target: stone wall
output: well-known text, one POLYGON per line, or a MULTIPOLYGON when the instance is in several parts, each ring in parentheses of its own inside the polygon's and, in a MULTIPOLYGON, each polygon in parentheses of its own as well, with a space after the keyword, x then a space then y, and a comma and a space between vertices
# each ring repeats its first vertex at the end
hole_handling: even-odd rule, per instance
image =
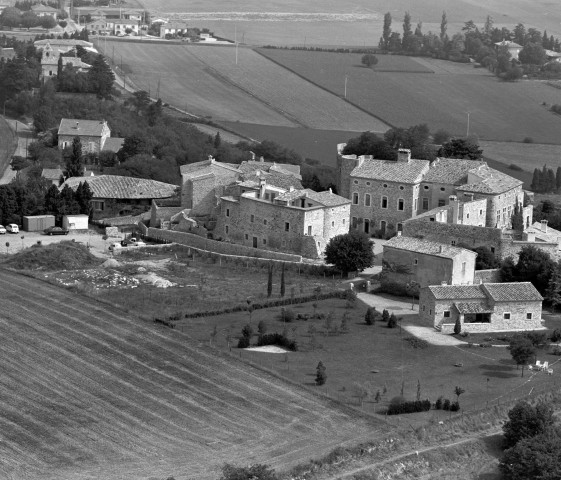
POLYGON ((542 301, 535 302, 499 302, 494 305, 494 310, 491 317, 491 324, 492 330, 530 330, 542 327, 541 321, 542 307, 542 301), (510 313, 510 319, 504 319, 504 312, 510 313), (532 319, 527 319, 527 313, 532 313, 532 319))
POLYGON ((512 240, 506 239, 501 246, 501 258, 513 257, 516 261, 521 250, 526 246, 533 246, 550 254, 555 259, 559 259, 559 243, 533 242, 512 240))
POLYGON ((295 255, 253 248, 241 245, 224 242, 203 238, 197 235, 186 233, 167 230, 162 230, 154 228, 146 228, 145 233, 148 237, 189 246, 200 249, 228 255, 254 257, 271 259, 292 262, 301 262, 303 258, 299 255, 295 255))
POLYGON ((485 270, 475 270, 474 281, 475 284, 482 283, 501 283, 500 269, 487 269, 485 270))

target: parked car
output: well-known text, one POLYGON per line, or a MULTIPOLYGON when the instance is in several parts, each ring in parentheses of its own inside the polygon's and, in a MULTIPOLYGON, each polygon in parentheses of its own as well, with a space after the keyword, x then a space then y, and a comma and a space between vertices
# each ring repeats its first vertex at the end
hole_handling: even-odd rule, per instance
POLYGON ((18 225, 14 224, 8 224, 6 227, 7 232, 14 233, 19 233, 19 229, 18 225))
POLYGON ((139 247, 148 245, 144 242, 145 241, 140 240, 138 240, 132 245, 139 247))
POLYGON ((138 239, 135 237, 130 237, 130 238, 122 240, 121 242, 121 246, 125 247, 130 246, 144 246, 146 245, 143 241, 138 239))
POLYGON ((0 234, 6 234, 6 232, 7 232, 5 227, 2 225, 0 225, 0 234))
POLYGON ((63 228, 56 226, 52 226, 50 227, 49 227, 44 230, 44 234, 52 236, 53 235, 68 235, 69 231, 68 229, 63 228))
POLYGON ((121 244, 119 242, 115 242, 113 243, 108 246, 109 251, 113 251, 118 250, 123 248, 121 244))

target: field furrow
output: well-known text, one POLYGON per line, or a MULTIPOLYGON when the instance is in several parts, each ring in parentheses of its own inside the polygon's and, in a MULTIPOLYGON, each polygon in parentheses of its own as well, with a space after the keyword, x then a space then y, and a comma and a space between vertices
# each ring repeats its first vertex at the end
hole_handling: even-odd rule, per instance
POLYGON ((319 455, 341 443, 360 441, 388 427, 336 408, 329 402, 243 364, 234 358, 198 344, 180 333, 129 316, 118 310, 30 278, 0 271, 0 290, 3 294, 0 327, 3 343, 0 354, 4 375, 0 377, 0 407, 6 414, 0 421, 0 477, 61 480, 115 478, 127 480, 172 474, 177 480, 187 478, 214 479, 224 462, 270 462, 281 469, 319 455))

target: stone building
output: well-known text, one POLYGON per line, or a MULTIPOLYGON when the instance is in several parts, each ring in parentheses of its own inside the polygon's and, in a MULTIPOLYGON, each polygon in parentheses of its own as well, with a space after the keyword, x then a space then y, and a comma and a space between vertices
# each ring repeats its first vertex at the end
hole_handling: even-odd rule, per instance
POLYGON ((256 248, 277 250, 301 255, 308 258, 321 258, 329 240, 336 235, 348 233, 350 213, 350 201, 329 191, 315 192, 309 189, 291 189, 285 190, 269 185, 262 179, 258 190, 248 190, 242 193, 222 197, 221 210, 214 233, 214 237, 256 248))
POLYGON ((439 285, 443 283, 454 285, 473 284, 474 278, 476 253, 466 249, 415 238, 406 237, 399 235, 386 242, 383 247, 383 256, 381 282, 385 290, 391 290, 402 293, 407 288, 414 290, 431 285, 439 285))
POLYGON ((497 331, 532 330, 543 328, 542 321, 542 304, 543 298, 529 281, 519 283, 484 283, 476 285, 433 285, 422 289, 419 302, 419 316, 423 322, 433 325, 435 329, 447 334, 453 333, 456 322, 460 323, 461 331, 471 333, 497 331))
MULTIPOLYGON (((352 200, 351 210, 352 226, 368 233, 378 229, 401 231, 404 221, 436 208, 444 207, 449 204, 449 198, 459 199, 462 205, 467 201, 486 200, 486 217, 482 226, 504 228, 510 227, 512 215, 517 204, 523 206, 524 198, 522 182, 489 167, 485 162, 469 160, 440 158, 432 162, 412 159, 410 151, 406 149, 399 149, 396 161, 380 160, 369 156, 341 155, 345 145, 341 143, 338 147, 337 170, 337 183, 340 194, 352 200)), ((527 226, 531 225, 531 207, 524 212, 524 219, 527 226)), ((466 224, 467 218, 462 218, 462 224, 466 224)))
POLYGON ((58 146, 60 150, 71 146, 75 137, 79 137, 81 141, 83 153, 94 153, 98 154, 103 151, 110 151, 115 152, 119 150, 123 143, 124 139, 114 137, 110 137, 111 132, 106 121, 93 120, 71 119, 62 118, 58 130, 58 146))

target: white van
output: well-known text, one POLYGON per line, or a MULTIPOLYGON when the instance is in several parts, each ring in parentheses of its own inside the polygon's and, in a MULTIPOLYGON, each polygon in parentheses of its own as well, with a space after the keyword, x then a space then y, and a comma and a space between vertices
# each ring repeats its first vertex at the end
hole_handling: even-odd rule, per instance
POLYGON ((6 227, 6 231, 10 233, 19 233, 19 229, 18 225, 14 224, 8 224, 6 227))

